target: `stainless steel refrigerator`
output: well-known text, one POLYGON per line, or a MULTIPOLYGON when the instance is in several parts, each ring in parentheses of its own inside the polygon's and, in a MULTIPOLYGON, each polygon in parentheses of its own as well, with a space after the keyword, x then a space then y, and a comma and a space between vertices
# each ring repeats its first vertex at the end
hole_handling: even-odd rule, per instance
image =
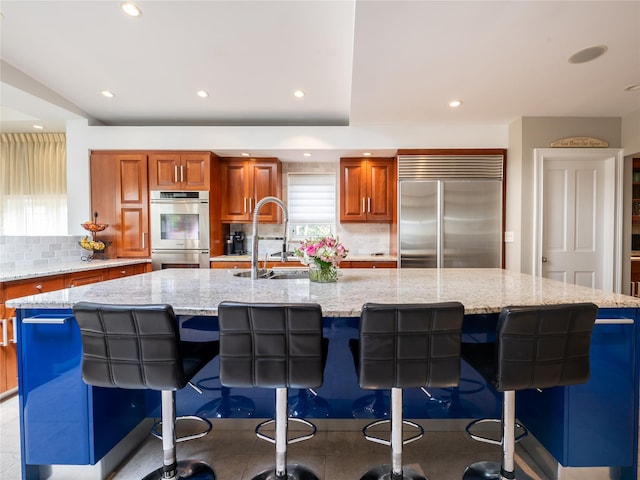
POLYGON ((462 268, 502 268, 503 228, 503 156, 417 156, 398 156, 399 200, 399 267, 462 268))

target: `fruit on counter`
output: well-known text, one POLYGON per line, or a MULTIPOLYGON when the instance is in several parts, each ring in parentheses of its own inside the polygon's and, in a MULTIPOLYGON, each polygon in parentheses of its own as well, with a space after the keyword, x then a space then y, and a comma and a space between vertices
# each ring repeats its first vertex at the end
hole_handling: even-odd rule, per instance
POLYGON ((91 251, 101 251, 105 249, 106 245, 104 242, 100 241, 90 240, 87 235, 80 240, 80 244, 82 248, 91 251))
POLYGON ((93 232, 97 232, 102 231, 109 226, 107 225, 109 224, 96 223, 89 221, 82 223, 82 227, 87 230, 93 232))
POLYGON ((90 244, 93 250, 97 251, 101 251, 104 250, 105 246, 105 243, 101 241, 90 241, 90 244))

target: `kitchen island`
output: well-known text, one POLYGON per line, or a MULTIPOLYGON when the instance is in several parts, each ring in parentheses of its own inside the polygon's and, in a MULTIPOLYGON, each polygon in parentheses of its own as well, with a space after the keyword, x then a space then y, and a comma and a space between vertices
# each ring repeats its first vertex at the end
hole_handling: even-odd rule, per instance
MULTIPOLYGON (((43 479, 52 464, 95 464, 111 451, 142 420, 157 413, 157 397, 146 393, 88 387, 80 381, 80 335, 69 309, 79 301, 135 304, 170 303, 179 317, 183 339, 217 339, 217 305, 224 300, 244 302, 315 302, 323 306, 324 334, 329 339, 330 347, 324 383, 315 398, 303 391, 292 393, 291 407, 298 415, 314 418, 364 419, 384 415, 389 396, 359 389, 347 343, 357 336, 359 311, 365 302, 400 303, 459 301, 465 305, 464 340, 481 342, 491 338, 498 312, 504 305, 545 305, 563 303, 594 302, 600 309, 592 344, 592 375, 588 384, 523 393, 518 398, 518 416, 542 445, 566 468, 593 468, 609 478, 635 479, 637 470, 638 402, 638 361, 636 353, 639 298, 619 295, 497 269, 344 269, 337 283, 322 284, 310 283, 308 279, 251 279, 233 275, 238 270, 173 269, 12 300, 11 305, 19 308, 19 381, 24 479, 43 479), (81 449, 79 438, 87 438, 81 449)), ((405 394, 405 417, 419 419, 464 419, 499 414, 499 399, 470 368, 463 364, 461 387, 431 391, 431 400, 418 391, 405 394)), ((215 359, 195 380, 205 393, 199 396, 185 388, 177 396, 178 413, 194 412, 214 418, 270 417, 274 397, 268 392, 220 387, 215 359)))

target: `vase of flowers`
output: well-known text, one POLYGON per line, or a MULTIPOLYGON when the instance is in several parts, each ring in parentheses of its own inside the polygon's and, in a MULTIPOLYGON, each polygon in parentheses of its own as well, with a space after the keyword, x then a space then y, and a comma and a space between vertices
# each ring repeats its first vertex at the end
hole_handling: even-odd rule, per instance
POLYGON ((348 250, 335 237, 329 236, 304 241, 295 251, 296 256, 300 257, 301 263, 309 266, 309 281, 321 283, 336 282, 338 277, 338 264, 347 256, 348 250))

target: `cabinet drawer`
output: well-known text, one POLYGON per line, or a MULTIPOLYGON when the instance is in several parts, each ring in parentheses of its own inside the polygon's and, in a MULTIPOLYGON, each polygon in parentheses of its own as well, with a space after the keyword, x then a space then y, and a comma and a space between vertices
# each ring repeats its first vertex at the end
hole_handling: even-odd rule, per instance
POLYGON ((346 262, 341 262, 340 265, 341 268, 397 268, 397 263, 393 261, 348 261, 346 262))
POLYGON ((60 276, 46 277, 21 281, 10 282, 5 285, 6 300, 8 300, 25 296, 48 292, 64 288, 64 278, 61 274, 60 276))
POLYGON ((115 279, 129 276, 134 275, 137 273, 141 273, 136 270, 137 265, 123 265, 125 266, 113 267, 108 270, 108 279, 115 279))
POLYGON ((65 275, 65 285, 67 288, 80 286, 100 282, 105 280, 104 271, 103 269, 98 269, 94 270, 80 272, 76 272, 65 275))

